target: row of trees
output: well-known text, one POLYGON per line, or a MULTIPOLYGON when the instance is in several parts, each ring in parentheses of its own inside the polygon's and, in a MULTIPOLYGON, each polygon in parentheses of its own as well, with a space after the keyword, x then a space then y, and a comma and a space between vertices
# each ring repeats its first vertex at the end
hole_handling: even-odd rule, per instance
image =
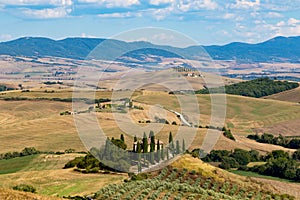
POLYGON ((277 136, 277 137, 271 134, 263 133, 265 134, 259 135, 258 134, 252 135, 248 135, 247 138, 257 141, 257 142, 270 144, 279 145, 288 148, 295 149, 299 149, 300 147, 300 139, 295 138, 291 138, 285 137, 281 135, 277 136))
MULTIPOLYGON (((259 173, 264 175, 268 175, 298 181, 300 181, 300 171, 299 167, 300 155, 300 149, 296 151, 290 156, 287 152, 280 150, 276 150, 269 153, 265 155, 260 155, 258 151, 254 150, 248 151, 241 149, 235 149, 234 151, 220 150, 213 150, 205 157, 202 160, 206 162, 220 162, 219 167, 224 169, 237 168, 244 171, 251 171, 259 173), (265 164, 248 167, 249 162, 266 162, 265 164)), ((192 152, 199 152, 199 149, 197 149, 192 152)))
POLYGON ((33 147, 28 147, 24 148, 21 152, 9 152, 2 154, 0 154, 0 160, 5 159, 10 159, 14 158, 19 157, 27 156, 41 153, 41 152, 37 150, 33 147))
POLYGON ((259 98, 261 97, 270 95, 284 91, 296 88, 300 85, 299 84, 295 82, 279 81, 275 81, 268 78, 259 78, 250 81, 242 82, 230 85, 226 85, 225 87, 213 88, 209 89, 207 88, 197 91, 196 90, 196 94, 200 94, 219 93, 223 93, 224 91, 228 94, 239 95, 253 97, 259 98))
POLYGON ((111 139, 107 138, 105 144, 100 149, 94 148, 91 149, 89 154, 84 157, 76 158, 65 165, 65 168, 71 168, 76 166, 80 171, 87 172, 98 172, 99 170, 122 171, 129 171, 129 168, 133 165, 138 165, 138 171, 141 172, 143 167, 148 167, 153 164, 169 159, 180 153, 185 152, 185 142, 183 139, 181 145, 178 139, 174 144, 172 133, 169 133, 169 145, 165 148, 160 141, 155 139, 154 131, 150 131, 148 138, 145 132, 142 140, 138 140, 138 138, 134 136, 134 144, 132 152, 127 150, 127 146, 125 142, 125 139, 123 134, 120 135, 120 139, 111 138, 111 139))

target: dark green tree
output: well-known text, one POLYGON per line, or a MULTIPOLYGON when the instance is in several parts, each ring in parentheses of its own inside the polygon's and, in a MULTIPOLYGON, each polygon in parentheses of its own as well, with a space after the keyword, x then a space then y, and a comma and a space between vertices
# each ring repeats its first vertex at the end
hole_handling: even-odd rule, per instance
POLYGON ((150 152, 154 152, 155 150, 155 136, 153 131, 150 131, 149 138, 150 136, 150 152))
POLYGON ((169 134, 169 143, 170 145, 173 141, 173 137, 171 131, 169 134))
POLYGON ((121 133, 120 140, 123 141, 125 143, 124 135, 122 134, 121 133))
POLYGON ((184 153, 186 150, 185 144, 185 140, 183 138, 182 143, 182 152, 184 153))
POLYGON ((164 150, 163 145, 160 151, 161 151, 161 159, 164 160, 165 158, 165 148, 164 150))
POLYGON ((148 151, 148 139, 146 134, 144 131, 143 141, 143 145, 142 143, 143 149, 143 153, 147 153, 148 151))
POLYGON ((177 139, 176 141, 176 154, 180 154, 181 153, 179 141, 177 139))
POLYGON ((247 165, 251 160, 251 156, 249 152, 245 150, 241 149, 235 149, 231 156, 232 157, 241 165, 247 165))
POLYGON ((135 134, 134 138, 134 142, 137 142, 137 138, 135 134))

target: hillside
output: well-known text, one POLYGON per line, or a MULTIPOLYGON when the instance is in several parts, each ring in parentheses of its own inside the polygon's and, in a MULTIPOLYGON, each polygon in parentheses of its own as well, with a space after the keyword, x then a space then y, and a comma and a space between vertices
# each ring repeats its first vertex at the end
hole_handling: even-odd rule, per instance
POLYGON ((258 98, 290 90, 299 87, 299 84, 294 82, 280 81, 275 81, 268 78, 260 78, 256 79, 244 82, 237 83, 229 85, 225 85, 225 87, 213 88, 207 88, 194 92, 197 94, 203 94, 222 93, 252 97, 258 98))
POLYGON ((300 88, 296 88, 291 90, 286 91, 271 95, 264 97, 266 99, 272 99, 281 101, 285 101, 299 103, 300 101, 300 88))
POLYGON ((23 192, 16 191, 8 189, 4 189, 0 188, 0 199, 7 200, 34 200, 32 199, 41 200, 62 200, 62 198, 51 197, 43 196, 35 194, 23 192))
MULTIPOLYGON (((193 46, 185 48, 177 48, 169 46, 160 46, 145 42, 126 42, 115 40, 106 40, 102 48, 103 49, 97 49, 98 53, 93 54, 88 58, 94 58, 108 60, 114 59, 120 56, 120 53, 134 51, 123 56, 126 56, 120 60, 125 61, 127 56, 138 60, 144 59, 144 55, 148 56, 152 55, 160 57, 171 58, 177 57, 178 58, 183 57, 187 59, 199 60, 203 59, 203 47, 214 60, 235 60, 242 63, 263 62, 287 62, 298 63, 300 60, 300 37, 277 37, 258 44, 237 43, 237 42, 222 46, 193 46)), ((12 41, 0 43, 0 55, 4 55, 36 57, 50 56, 80 59, 85 59, 90 52, 99 44, 104 41, 104 39, 76 38, 69 38, 62 40, 54 40, 46 38, 41 38, 25 37, 12 41)), ((133 62, 131 58, 129 62, 133 62)))
POLYGON ((137 176, 147 178, 143 179, 137 178, 137 181, 131 181, 116 185, 110 185, 101 189, 95 194, 94 198, 99 200, 102 199, 164 199, 243 199, 284 199, 284 196, 279 195, 280 192, 272 186, 268 184, 260 184, 257 182, 248 178, 235 175, 204 163, 200 160, 189 155, 184 155, 168 167, 159 171, 137 176))

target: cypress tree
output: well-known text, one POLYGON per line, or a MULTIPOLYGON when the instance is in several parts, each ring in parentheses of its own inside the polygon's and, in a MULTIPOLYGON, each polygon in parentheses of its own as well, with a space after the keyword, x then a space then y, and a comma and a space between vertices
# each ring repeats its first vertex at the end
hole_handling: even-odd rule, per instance
POLYGON ((154 158, 155 160, 154 156, 154 152, 150 152, 150 162, 151 164, 155 164, 154 158))
POLYGON ((151 141, 150 142, 150 152, 154 152, 155 150, 155 136, 153 131, 150 131, 150 132, 149 136, 151 141))
POLYGON ((172 141, 173 143, 173 139, 171 131, 169 134, 169 145, 172 141))
POLYGON ((165 151, 163 147, 163 145, 161 151, 160 149, 161 153, 161 159, 164 160, 165 158, 165 152, 163 151, 165 151))
POLYGON ((135 134, 134 138, 134 142, 137 142, 137 138, 135 134))
POLYGON ((121 141, 125 142, 124 136, 125 135, 121 134, 120 139, 121 141))
POLYGON ((137 153, 141 153, 142 149, 142 147, 140 143, 141 142, 137 142, 137 153))
POLYGON ((183 138, 182 145, 182 151, 184 154, 186 150, 185 145, 185 140, 183 138))
POLYGON ((145 132, 144 131, 143 142, 143 153, 147 153, 148 151, 148 139, 145 132))
POLYGON ((169 160, 169 152, 168 148, 166 148, 167 160, 169 160))
POLYGON ((180 141, 176 140, 176 154, 180 154, 180 147, 179 142, 180 141))
POLYGON ((160 142, 158 138, 157 142, 157 146, 156 150, 160 150, 160 142))

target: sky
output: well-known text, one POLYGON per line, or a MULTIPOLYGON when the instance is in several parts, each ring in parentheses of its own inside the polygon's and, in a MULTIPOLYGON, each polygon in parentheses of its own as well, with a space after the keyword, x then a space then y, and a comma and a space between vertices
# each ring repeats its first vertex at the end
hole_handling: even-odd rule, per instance
POLYGON ((6 41, 27 36, 35 36, 48 37, 54 39, 61 39, 69 37, 93 37, 110 38, 123 32, 137 28, 150 27, 154 27, 163 28, 176 31, 189 37, 200 45, 221 45, 233 42, 237 42, 258 43, 277 36, 296 36, 300 35, 300 0, 287 0, 283 1, 279 0, 0 0, 0 41, 6 41))

